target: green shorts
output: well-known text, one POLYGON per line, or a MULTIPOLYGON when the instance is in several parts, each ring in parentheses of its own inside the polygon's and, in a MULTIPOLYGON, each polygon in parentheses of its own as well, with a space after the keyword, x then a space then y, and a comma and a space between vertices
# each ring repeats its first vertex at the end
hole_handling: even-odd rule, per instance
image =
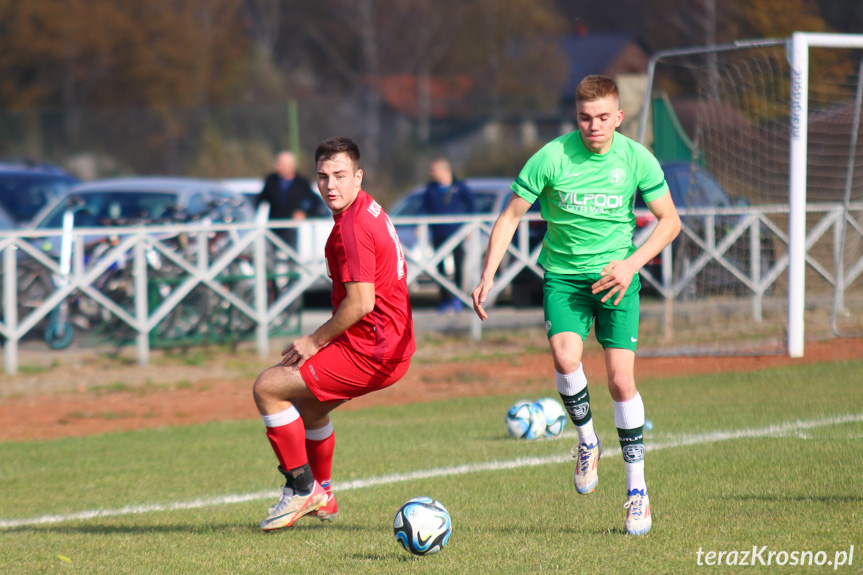
POLYGON ((607 292, 602 292, 595 295, 591 293, 591 285, 602 277, 598 274, 569 275, 546 272, 544 278, 543 301, 546 329, 548 337, 564 332, 575 332, 585 340, 589 333, 591 324, 595 322, 596 338, 604 348, 620 348, 635 351, 637 346, 640 308, 639 302, 640 282, 638 274, 634 276, 625 296, 616 307, 613 302, 617 294, 605 303, 600 301, 607 292))

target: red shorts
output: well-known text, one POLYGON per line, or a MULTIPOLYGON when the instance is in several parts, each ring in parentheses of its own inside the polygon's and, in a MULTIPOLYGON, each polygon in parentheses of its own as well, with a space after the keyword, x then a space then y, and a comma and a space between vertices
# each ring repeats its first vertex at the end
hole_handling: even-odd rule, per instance
POLYGON ((404 376, 410 366, 410 359, 394 362, 381 363, 355 352, 343 343, 335 341, 324 347, 302 365, 300 372, 307 386, 321 402, 352 399, 387 387, 395 383, 404 376))

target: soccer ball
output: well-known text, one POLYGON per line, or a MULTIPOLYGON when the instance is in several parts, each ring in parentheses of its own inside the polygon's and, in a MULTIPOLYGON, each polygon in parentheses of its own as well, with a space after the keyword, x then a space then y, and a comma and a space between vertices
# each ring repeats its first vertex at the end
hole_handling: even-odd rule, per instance
POLYGON ((543 436, 546 429, 546 421, 544 412, 537 404, 528 400, 521 400, 513 404, 506 414, 506 424, 509 434, 514 437, 533 440, 543 436))
POLYGON ((561 435, 567 423, 567 413, 558 401, 550 397, 539 398, 535 403, 543 410, 546 420, 545 437, 552 438, 561 435))
POLYGON ((422 556, 437 553, 446 545, 452 532, 452 521, 447 509, 440 502, 428 497, 418 497, 410 500, 401 506, 394 518, 393 527, 396 539, 405 550, 415 555, 422 556))

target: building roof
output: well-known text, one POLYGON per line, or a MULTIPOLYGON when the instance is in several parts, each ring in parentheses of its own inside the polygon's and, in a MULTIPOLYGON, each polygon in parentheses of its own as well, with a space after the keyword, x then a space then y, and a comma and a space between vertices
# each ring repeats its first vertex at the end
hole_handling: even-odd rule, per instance
MULTIPOLYGON (((462 75, 453 77, 432 76, 429 80, 429 88, 431 100, 429 113, 432 119, 463 117, 468 113, 468 95, 473 87, 473 82, 469 77, 462 75)), ((418 114, 418 77, 410 74, 384 76, 380 82, 381 91, 384 99, 388 105, 400 113, 412 118, 416 118, 418 114)))

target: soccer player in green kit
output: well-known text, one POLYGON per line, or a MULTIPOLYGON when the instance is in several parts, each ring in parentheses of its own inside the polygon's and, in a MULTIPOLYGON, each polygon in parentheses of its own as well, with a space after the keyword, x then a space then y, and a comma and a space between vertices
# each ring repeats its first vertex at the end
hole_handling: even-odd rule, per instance
POLYGON ((593 427, 586 379, 581 363, 584 341, 593 322, 598 342, 603 345, 609 390, 614 403, 614 417, 627 474, 626 531, 634 536, 648 533, 652 522, 644 470, 644 406, 634 380, 635 349, 639 335, 639 269, 663 250, 680 232, 680 220, 658 161, 641 145, 615 131, 623 119, 617 86, 610 77, 587 76, 579 85, 576 93, 577 131, 562 136, 545 145, 526 164, 512 186, 514 193, 492 230, 479 284, 472 294, 474 309, 482 320, 488 317, 482 305, 493 285, 496 272, 522 216, 538 198, 543 219, 549 224, 538 263, 544 268, 544 309, 547 333, 556 372, 556 386, 579 435, 579 442, 572 455, 577 459, 574 482, 578 494, 593 492, 598 484, 597 465, 602 448, 593 427), (634 246, 634 194, 640 193, 657 220, 657 225, 640 249, 634 246))

